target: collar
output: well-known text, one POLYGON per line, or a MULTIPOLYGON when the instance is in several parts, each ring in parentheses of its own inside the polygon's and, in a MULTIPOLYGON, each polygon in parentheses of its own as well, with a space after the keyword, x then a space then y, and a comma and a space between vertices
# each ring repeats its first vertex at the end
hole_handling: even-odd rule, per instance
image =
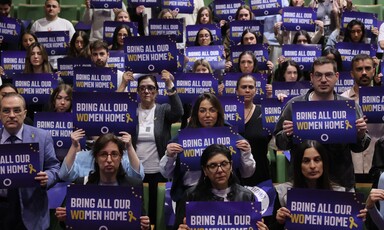
MULTIPOLYGON (((4 143, 11 135, 4 127, 3 130, 1 137, 1 141, 0 143, 3 144, 4 144, 4 143)), ((22 141, 23 140, 22 135, 23 137, 22 133, 23 135, 24 123, 18 132, 17 132, 15 136, 19 138, 18 139, 22 141)))

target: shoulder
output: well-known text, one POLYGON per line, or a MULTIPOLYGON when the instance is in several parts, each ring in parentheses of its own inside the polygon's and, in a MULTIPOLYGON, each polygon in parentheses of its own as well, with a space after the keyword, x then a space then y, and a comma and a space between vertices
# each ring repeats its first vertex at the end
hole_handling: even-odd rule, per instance
POLYGON ((47 135, 50 132, 48 131, 40 128, 36 128, 36 127, 24 124, 24 128, 23 126, 24 131, 28 133, 33 133, 31 132, 35 133, 47 135))
POLYGON ((290 182, 284 182, 286 183, 282 183, 275 186, 276 191, 278 194, 285 195, 287 192, 289 188, 290 190, 293 186, 294 185, 290 182))
POLYGON ((125 175, 125 176, 119 183, 120 185, 127 186, 143 186, 143 184, 142 180, 141 180, 137 178, 131 177, 127 175, 125 175))

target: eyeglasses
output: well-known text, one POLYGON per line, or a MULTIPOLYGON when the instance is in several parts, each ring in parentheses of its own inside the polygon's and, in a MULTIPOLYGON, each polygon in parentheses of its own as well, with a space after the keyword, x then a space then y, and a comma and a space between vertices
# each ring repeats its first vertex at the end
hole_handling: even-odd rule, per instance
POLYGON ((156 90, 156 87, 151 85, 144 86, 143 84, 143 86, 139 86, 139 88, 138 88, 141 93, 145 92, 145 90, 148 90, 148 92, 152 92, 156 90))
POLYGON ((124 34, 118 33, 118 35, 116 36, 124 38, 128 36, 128 34, 124 34))
POLYGON ((14 115, 18 116, 18 115, 22 114, 22 113, 24 110, 20 108, 4 108, 1 110, 2 114, 6 115, 10 115, 13 110, 14 115))
POLYGON ((205 108, 201 108, 199 109, 199 113, 206 114, 209 112, 211 114, 216 113, 219 111, 217 109, 212 107, 212 108, 207 109, 205 108))
POLYGON ((321 72, 315 72, 313 75, 316 80, 321 80, 323 76, 325 76, 326 80, 330 80, 334 77, 335 73, 333 72, 319 73, 321 72))
POLYGON ((219 167, 224 171, 226 171, 230 169, 231 163, 230 161, 224 161, 218 164, 219 163, 213 163, 206 165, 206 168, 212 173, 216 173, 218 171, 219 167))
POLYGON ((104 152, 99 154, 98 153, 98 157, 102 160, 107 160, 109 155, 110 156, 112 156, 110 157, 114 160, 118 159, 121 156, 120 153, 116 152, 113 152, 110 154, 104 152))

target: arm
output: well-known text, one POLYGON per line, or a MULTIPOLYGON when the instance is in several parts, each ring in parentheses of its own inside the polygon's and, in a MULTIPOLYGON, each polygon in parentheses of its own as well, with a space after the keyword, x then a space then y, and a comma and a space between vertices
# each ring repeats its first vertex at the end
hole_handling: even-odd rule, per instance
POLYGON ((377 226, 384 226, 384 218, 383 213, 384 209, 383 207, 379 208, 381 209, 381 212, 378 210, 375 204, 376 202, 384 200, 384 190, 382 189, 372 189, 367 199, 366 203, 366 207, 368 210, 369 214, 370 214, 372 219, 377 226))
POLYGON ((351 150, 354 152, 361 152, 368 148, 368 147, 370 143, 371 139, 367 132, 367 125, 363 116, 363 114, 360 106, 356 103, 355 102, 356 110, 356 115, 357 119, 355 123, 356 124, 357 134, 357 142, 353 144, 350 145, 351 150))
POLYGON ((127 71, 123 73, 122 79, 120 84, 119 85, 117 90, 115 91, 118 92, 125 92, 128 90, 126 89, 130 81, 134 81, 133 72, 129 71, 127 71))
POLYGON ((315 20, 315 24, 318 26, 318 30, 316 31, 314 35, 311 39, 311 43, 313 44, 317 44, 319 42, 323 35, 324 29, 324 23, 320 20, 315 20))
POLYGON ((161 158, 160 163, 160 171, 162 175, 166 178, 173 178, 175 166, 176 158, 177 158, 177 154, 182 152, 184 150, 183 149, 180 144, 176 143, 170 143, 167 145, 167 149, 165 155, 161 158))
POLYGON ((372 166, 369 173, 374 182, 376 182, 376 186, 377 185, 377 181, 379 181, 379 178, 382 173, 384 170, 384 154, 383 156, 384 150, 384 137, 381 137, 375 144, 374 152, 372 162, 372 166))
POLYGON ((93 11, 94 10, 90 9, 90 0, 86 0, 85 3, 86 6, 83 17, 83 20, 85 24, 91 24, 92 22, 93 15, 93 11))
POLYGON ((127 152, 126 156, 125 154, 123 155, 122 164, 123 167, 128 176, 130 176, 138 178, 142 180, 143 180, 145 175, 144 173, 144 169, 137 155, 135 150, 132 145, 131 135, 126 132, 119 132, 122 136, 121 138, 124 142, 126 146, 127 152))
POLYGON ((236 147, 240 149, 241 151, 241 162, 240 160, 241 165, 240 169, 240 173, 243 178, 246 178, 252 176, 254 172, 256 167, 256 163, 251 152, 251 148, 248 142, 244 139, 242 140, 238 140, 236 143, 236 147))
MULTIPOLYGON (((183 109, 182 103, 179 96, 177 92, 172 92, 174 93, 168 93, 170 104, 170 109, 166 112, 165 116, 167 120, 171 123, 177 122, 182 116, 184 112, 183 109)), ((166 70, 163 70, 161 73, 162 77, 161 78, 164 82, 165 80, 166 88, 171 90, 174 86, 173 81, 174 78, 172 74, 166 70)))
POLYGON ((291 110, 292 106, 290 102, 288 102, 279 118, 279 119, 275 127, 274 133, 276 140, 276 144, 279 149, 283 150, 287 150, 291 148, 293 144, 292 138, 293 132, 292 112, 291 110))

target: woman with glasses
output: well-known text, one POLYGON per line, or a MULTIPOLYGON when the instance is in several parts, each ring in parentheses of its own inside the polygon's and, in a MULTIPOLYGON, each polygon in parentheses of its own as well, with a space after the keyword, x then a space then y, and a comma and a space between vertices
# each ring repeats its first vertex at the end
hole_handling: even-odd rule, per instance
MULTIPOLYGON (((230 151, 225 145, 214 144, 207 147, 203 152, 200 159, 200 164, 201 168, 200 175, 197 185, 187 190, 184 194, 182 199, 177 207, 174 229, 189 229, 185 222, 186 210, 185 206, 187 201, 222 201, 226 202, 231 201, 244 201, 255 202, 255 197, 251 191, 241 186, 236 176, 232 170, 232 159, 230 151)), ((260 221, 257 223, 258 229, 268 229, 266 225, 260 221)))
POLYGON ((110 47, 111 50, 124 50, 124 38, 127 37, 131 37, 133 36, 130 30, 129 26, 125 25, 127 24, 124 24, 117 26, 114 31, 112 40, 112 44, 110 47))
POLYGON ((195 42, 194 45, 197 46, 208 46, 213 45, 213 37, 212 33, 209 29, 205 28, 201 28, 197 33, 195 38, 195 42))
MULTIPOLYGON (((94 170, 89 173, 89 176, 78 178, 75 183, 87 185, 95 184, 102 186, 108 185, 109 186, 138 186, 142 187, 142 181, 137 178, 127 176, 121 164, 124 150, 127 149, 131 151, 134 151, 132 144, 130 135, 123 135, 121 139, 110 133, 108 133, 99 137, 96 141, 93 147, 94 170)), ((57 207, 55 215, 61 221, 65 221, 66 217, 66 207, 57 207)), ((150 229, 150 224, 149 217, 144 214, 140 217, 141 229, 150 229)))
MULTIPOLYGON (((180 159, 179 154, 183 152, 183 148, 178 142, 178 137, 176 137, 167 145, 166 152, 162 158, 160 163, 162 175, 167 178, 172 178, 173 181, 171 191, 171 196, 174 201, 178 202, 186 189, 196 184, 201 173, 200 171, 192 171, 182 172, 180 168, 180 159)), ((187 128, 209 128, 226 126, 224 119, 224 110, 219 100, 215 95, 208 93, 204 93, 199 96, 193 106, 191 116, 187 128)), ((245 139, 239 135, 239 139, 236 143, 236 148, 240 149, 241 155, 240 166, 239 170, 242 177, 249 177, 255 172, 255 162, 252 156, 250 144, 245 139)))

